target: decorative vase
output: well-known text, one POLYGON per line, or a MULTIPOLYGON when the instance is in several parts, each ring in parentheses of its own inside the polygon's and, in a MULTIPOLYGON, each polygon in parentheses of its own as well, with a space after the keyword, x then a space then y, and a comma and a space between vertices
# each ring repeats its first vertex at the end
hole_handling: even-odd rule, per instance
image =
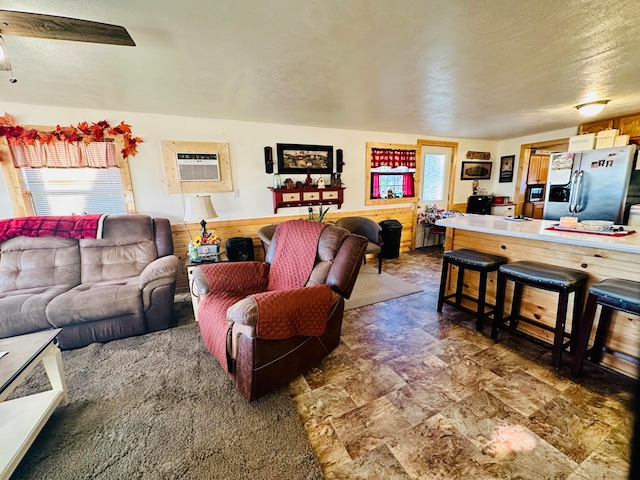
POLYGON ((280 189, 281 187, 281 181, 280 177, 278 173, 275 173, 273 176, 273 188, 276 189, 280 189))

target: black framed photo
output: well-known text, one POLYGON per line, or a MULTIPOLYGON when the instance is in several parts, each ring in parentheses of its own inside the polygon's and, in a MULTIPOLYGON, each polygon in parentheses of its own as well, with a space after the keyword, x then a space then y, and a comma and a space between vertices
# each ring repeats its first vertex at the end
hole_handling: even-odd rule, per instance
POLYGON ((515 158, 515 155, 511 155, 507 156, 502 156, 501 158, 499 179, 499 183, 508 183, 513 181, 513 174, 515 158))
POLYGON ((329 174, 333 174, 333 146, 293 144, 282 144, 278 143, 277 148, 278 174, 305 174, 308 168, 310 173, 329 174))
POLYGON ((474 161, 468 162, 463 161, 462 163, 461 180, 475 180, 490 179, 491 175, 492 167, 492 162, 478 162, 474 161))

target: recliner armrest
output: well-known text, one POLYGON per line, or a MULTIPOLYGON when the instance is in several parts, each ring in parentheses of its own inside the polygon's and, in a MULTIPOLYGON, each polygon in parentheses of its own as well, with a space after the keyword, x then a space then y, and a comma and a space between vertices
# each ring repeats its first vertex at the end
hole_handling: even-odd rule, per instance
POLYGON ((166 280, 166 283, 171 283, 176 281, 178 269, 179 269, 179 261, 178 256, 170 255, 159 258, 148 264, 140 274, 138 280, 138 286, 142 291, 150 282, 156 282, 159 280, 166 280))
POLYGON ((249 295, 257 292, 266 290, 268 283, 269 265, 263 262, 253 261, 247 262, 230 262, 201 265, 194 269, 193 274, 193 281, 199 295, 206 295, 212 292, 224 292, 249 295))

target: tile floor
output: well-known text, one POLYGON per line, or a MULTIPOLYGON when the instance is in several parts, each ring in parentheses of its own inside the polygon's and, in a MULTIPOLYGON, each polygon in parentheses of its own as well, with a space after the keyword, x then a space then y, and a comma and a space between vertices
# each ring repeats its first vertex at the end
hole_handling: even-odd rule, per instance
POLYGON ((629 448, 633 419, 631 411, 634 383, 624 378, 586 368, 583 377, 575 382, 569 375, 570 354, 564 355, 560 371, 550 368, 550 351, 529 341, 501 332, 498 344, 489 337, 490 325, 486 325, 484 334, 476 333, 473 318, 446 305, 440 315, 436 311, 441 255, 432 249, 423 249, 383 263, 386 272, 422 286, 424 292, 345 312, 341 344, 319 367, 293 382, 290 391, 327 479, 567 479, 571 480, 626 479, 629 468, 629 448))

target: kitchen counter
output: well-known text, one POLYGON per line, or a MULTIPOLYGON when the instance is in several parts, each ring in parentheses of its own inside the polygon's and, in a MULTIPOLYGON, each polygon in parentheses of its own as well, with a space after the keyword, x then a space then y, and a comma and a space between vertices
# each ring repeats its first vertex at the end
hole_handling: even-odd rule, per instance
MULTIPOLYGON (((549 227, 558 224, 558 221, 546 220, 537 220, 517 221, 507 220, 502 216, 466 214, 462 217, 445 218, 437 221, 436 225, 457 229, 536 240, 579 246, 606 249, 640 254, 640 233, 630 234, 623 237, 552 230, 545 230, 549 227)), ((637 227, 628 227, 632 230, 637 227)))
MULTIPOLYGON (((528 260, 582 271, 588 274, 587 287, 608 278, 621 278, 640 282, 640 232, 620 237, 574 232, 546 230, 559 222, 546 220, 512 221, 500 216, 467 214, 462 217, 440 219, 435 223, 446 228, 445 249, 466 248, 507 257, 509 262, 528 260)), ((636 356, 640 343, 640 317, 616 312, 612 318, 611 333, 607 342, 613 349, 636 356)), ((558 297, 555 293, 534 289, 525 289, 522 301, 522 309, 525 315, 551 326, 555 325, 555 314, 558 297)), ((638 377, 638 367, 621 359, 605 354, 602 362, 613 369, 633 377, 638 377)), ((522 323, 518 326, 529 334, 548 342, 553 339, 550 333, 522 323)), ((465 272, 465 293, 471 294, 479 287, 474 272, 465 272)), ((490 274, 487 289, 487 302, 495 303, 495 274, 490 274)), ((448 294, 452 291, 456 280, 456 272, 452 272, 447 287, 448 294)), ((507 290, 507 301, 509 306, 512 289, 507 290)), ((571 319, 567 318, 567 326, 571 326, 571 319)), ((570 361, 568 354, 564 362, 570 361)))

